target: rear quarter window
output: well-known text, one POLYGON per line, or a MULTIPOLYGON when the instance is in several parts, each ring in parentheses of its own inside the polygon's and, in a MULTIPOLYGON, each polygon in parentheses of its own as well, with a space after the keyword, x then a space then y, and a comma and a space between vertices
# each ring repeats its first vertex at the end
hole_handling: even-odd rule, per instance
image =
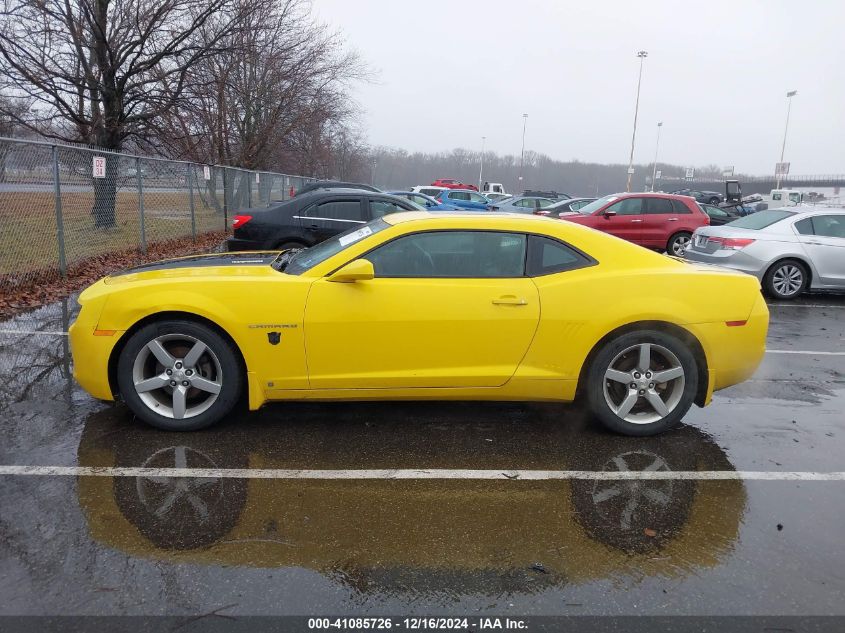
POLYGON ((764 210, 737 219, 730 223, 731 227, 738 228, 743 228, 753 230, 759 230, 772 225, 784 219, 795 215, 794 212, 783 210, 764 210))

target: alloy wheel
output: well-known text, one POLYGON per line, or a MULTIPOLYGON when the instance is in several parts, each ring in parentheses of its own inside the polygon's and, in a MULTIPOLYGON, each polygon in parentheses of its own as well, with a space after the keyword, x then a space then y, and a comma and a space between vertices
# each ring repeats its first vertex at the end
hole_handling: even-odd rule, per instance
POLYGON ((686 235, 679 235, 673 239, 672 244, 672 249, 673 255, 680 257, 684 254, 690 244, 691 238, 686 235))
POLYGON ((195 337, 185 334, 165 334, 152 339, 140 350, 133 363, 132 378, 135 390, 143 404, 161 416, 174 419, 187 419, 201 414, 212 406, 220 394, 223 376, 220 361, 212 350, 204 343, 195 337))
POLYGON ((799 266, 792 264, 785 264, 775 270, 772 276, 772 285, 777 293, 785 297, 794 295, 802 289, 804 278, 804 274, 799 266))
POLYGON ((607 406, 622 420, 635 424, 649 424, 660 421, 667 416, 676 408, 684 393, 685 379, 684 369, 676 355, 663 346, 651 343, 641 343, 627 348, 621 352, 611 361, 604 375, 604 395, 607 406))

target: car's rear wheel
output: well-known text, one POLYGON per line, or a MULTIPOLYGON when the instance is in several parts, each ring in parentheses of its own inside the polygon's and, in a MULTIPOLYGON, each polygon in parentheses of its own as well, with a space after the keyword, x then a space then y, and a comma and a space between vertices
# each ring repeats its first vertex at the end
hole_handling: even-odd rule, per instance
POLYGON ((691 238, 691 234, 687 232, 680 232, 673 235, 670 239, 667 245, 667 252, 671 255, 678 257, 682 257, 690 243, 691 238))
POLYGON ((590 409, 607 428, 626 435, 641 436, 653 435, 671 428, 679 423, 692 404, 698 387, 698 369, 692 352, 687 345, 676 337, 659 331, 645 330, 623 334, 605 343, 592 360, 587 372, 585 392, 590 409))
POLYGON ((218 421, 231 411, 239 398, 243 380, 242 370, 231 344, 210 327, 195 322, 179 320, 166 320, 146 325, 133 334, 120 353, 117 368, 118 388, 123 399, 136 416, 151 425, 162 429, 184 431, 201 429, 218 421))
POLYGON ((778 262, 769 269, 764 277, 763 285, 767 293, 774 298, 782 300, 791 300, 799 296, 805 289, 809 280, 809 274, 805 265, 797 260, 785 260, 778 262))
POLYGON ((718 206, 721 201, 720 198, 714 196, 709 199, 709 204, 716 206, 718 206))

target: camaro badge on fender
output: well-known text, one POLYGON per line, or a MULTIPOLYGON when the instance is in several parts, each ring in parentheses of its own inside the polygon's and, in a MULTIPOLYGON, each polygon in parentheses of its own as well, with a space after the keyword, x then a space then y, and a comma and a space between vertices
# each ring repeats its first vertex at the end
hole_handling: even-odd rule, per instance
POLYGON ((270 345, 276 345, 280 342, 281 336, 281 332, 268 332, 267 335, 270 345))

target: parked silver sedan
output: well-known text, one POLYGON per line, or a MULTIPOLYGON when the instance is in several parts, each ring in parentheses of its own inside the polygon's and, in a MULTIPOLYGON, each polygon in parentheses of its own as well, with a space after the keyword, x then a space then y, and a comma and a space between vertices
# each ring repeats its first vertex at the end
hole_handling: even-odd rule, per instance
POLYGON ((691 261, 716 264, 755 275, 761 281, 763 289, 771 296, 778 299, 793 299, 806 290, 845 290, 845 209, 814 207, 792 207, 788 209, 776 209, 760 211, 721 226, 706 226, 696 230, 683 257, 691 261))
POLYGON ((513 213, 536 214, 540 209, 544 209, 557 201, 548 198, 529 196, 514 196, 493 202, 489 207, 489 210, 513 213))

